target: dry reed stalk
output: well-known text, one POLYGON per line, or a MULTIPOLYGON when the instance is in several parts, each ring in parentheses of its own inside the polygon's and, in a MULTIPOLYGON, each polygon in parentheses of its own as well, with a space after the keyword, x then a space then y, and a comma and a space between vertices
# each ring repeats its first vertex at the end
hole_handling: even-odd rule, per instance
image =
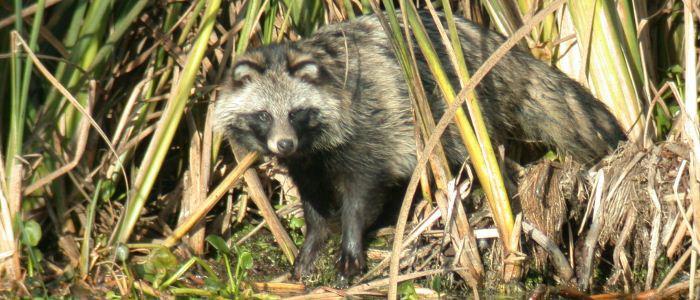
POLYGON ((205 202, 200 204, 199 209, 195 211, 185 220, 180 223, 180 224, 162 244, 167 247, 171 247, 199 222, 214 205, 234 186, 258 157, 258 153, 250 153, 240 160, 238 165, 230 172, 214 190, 210 193, 205 202))
MULTIPOLYGON (((685 129, 683 134, 691 146, 689 173, 689 194, 693 207, 693 211, 694 221, 691 231, 693 251, 691 256, 690 277, 690 282, 695 282, 697 262, 697 249, 700 249, 700 243, 696 237, 700 235, 700 184, 698 176, 700 175, 700 135, 698 127, 697 80, 696 68, 697 54, 695 45, 697 40, 692 9, 693 9, 695 0, 683 0, 684 48, 685 70, 684 75, 685 79, 684 102, 685 110, 683 116, 685 129)), ((691 284, 689 286, 688 299, 695 299, 695 285, 691 284)))
MULTIPOLYGON (((20 194, 18 184, 21 184, 21 175, 19 180, 12 180, 15 182, 9 183, 5 182, 6 178, 4 175, 0 177, 0 272, 4 273, 4 278, 8 280, 20 280, 22 275, 20 260, 20 254, 18 250, 19 240, 19 234, 14 232, 14 216, 17 216, 19 205, 16 201, 20 194)), ((17 165, 13 170, 21 172, 21 165, 17 165)), ((15 175, 13 178, 17 178, 15 175)))

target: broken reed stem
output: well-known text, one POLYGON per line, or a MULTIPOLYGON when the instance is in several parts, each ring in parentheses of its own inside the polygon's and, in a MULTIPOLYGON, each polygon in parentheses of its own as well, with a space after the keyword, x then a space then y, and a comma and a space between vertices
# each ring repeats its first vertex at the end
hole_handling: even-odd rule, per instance
MULTIPOLYGON (((275 240, 279 245, 285 256, 292 265, 298 253, 298 250, 288 233, 284 228, 279 219, 275 211, 267 197, 259 178, 258 174, 253 170, 249 168, 243 175, 247 185, 250 197, 258 208, 265 221, 266 221, 271 232, 275 240)), ((232 147, 235 156, 237 160, 244 156, 240 148, 232 147)))
POLYGON ((669 298, 674 295, 681 293, 682 291, 698 284, 697 278, 694 283, 696 284, 691 285, 692 280, 687 280, 670 286, 662 290, 656 290, 643 293, 637 295, 637 299, 664 299, 669 298))
MULTIPOLYGON (((403 245, 401 249, 402 253, 401 257, 402 259, 404 255, 405 249, 409 245, 419 237, 426 231, 431 228, 434 223, 440 218, 442 217, 441 210, 436 207, 431 213, 418 224, 414 228, 409 234, 405 240, 403 245)), ((387 256, 379 263, 372 269, 363 275, 359 280, 361 282, 365 281, 374 275, 385 269, 389 262, 392 256, 387 256)))
MULTIPOLYGON (((354 286, 345 290, 337 290, 329 292, 318 293, 314 293, 291 297, 285 299, 290 300, 313 299, 330 299, 341 298, 349 296, 353 296, 368 295, 371 290, 379 290, 388 285, 390 280, 387 278, 380 279, 370 282, 354 286)), ((411 274, 400 275, 398 279, 401 282, 418 278, 455 271, 464 270, 461 268, 442 268, 444 269, 429 270, 411 273, 411 274)))
POLYGON ((555 267, 558 275, 564 282, 567 282, 573 278, 574 272, 565 255, 561 251, 555 242, 550 239, 542 232, 526 221, 522 222, 523 231, 531 237, 534 241, 548 252, 555 267))
MULTIPOLYGON (((651 229, 651 237, 649 249, 649 254, 647 264, 647 270, 648 270, 645 282, 645 289, 649 290, 652 287, 655 273, 656 263, 659 253, 660 230, 662 218, 662 213, 661 204, 655 189, 654 190, 655 182, 656 168, 649 167, 647 171, 647 191, 649 195, 651 204, 651 212, 653 212, 653 219, 651 229)), ((658 158, 658 151, 654 150, 652 154, 655 164, 658 158)))
POLYGON ((245 172, 257 159, 259 154, 256 152, 252 152, 247 154, 244 158, 240 160, 238 164, 222 181, 209 195, 204 203, 201 204, 199 209, 195 211, 175 229, 172 233, 162 244, 166 247, 171 247, 175 245, 177 241, 181 238, 201 219, 208 213, 219 200, 222 197, 238 182, 245 172))
MULTIPOLYGON (((178 225, 194 210, 196 210, 200 203, 205 202, 207 195, 207 184, 203 182, 205 174, 209 174, 209 170, 202 170, 202 163, 206 160, 203 156, 203 149, 202 138, 192 115, 188 113, 186 117, 189 130, 190 138, 190 146, 188 150, 189 162, 189 169, 185 174, 183 179, 185 183, 182 195, 180 207, 181 207, 178 220, 178 225)), ((192 229, 185 241, 196 255, 200 255, 204 253, 205 234, 204 220, 200 220, 192 229)))
MULTIPOLYGON (((10 258, 3 258, 0 263, 0 270, 5 274, 4 279, 19 280, 22 278, 22 267, 20 263, 20 251, 18 251, 19 239, 19 234, 14 231, 15 217, 18 216, 21 198, 21 181, 23 170, 23 165, 15 160, 15 164, 12 170, 14 174, 10 174, 11 182, 6 182, 7 191, 0 187, 0 222, 2 222, 2 237, 0 245, 0 250, 3 256, 7 255, 10 258)), ((3 181, 9 177, 2 177, 3 181)))

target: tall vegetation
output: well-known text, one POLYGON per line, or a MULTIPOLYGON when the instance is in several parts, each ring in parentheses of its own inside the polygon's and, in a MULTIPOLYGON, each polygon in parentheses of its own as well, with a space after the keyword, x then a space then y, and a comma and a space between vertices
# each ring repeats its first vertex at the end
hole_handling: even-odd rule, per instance
MULTIPOLYGON (((697 0, 672 0, 654 4, 645 1, 485 0, 470 1, 278 0, 197 0, 193 1, 103 0, 17 0, 0 3, 0 100, 0 169, 0 268, 13 292, 37 295, 59 294, 61 282, 109 282, 110 290, 118 294, 240 296, 245 287, 245 271, 253 267, 249 252, 237 248, 234 237, 249 223, 270 231, 285 263, 293 263, 298 243, 298 199, 272 188, 286 185, 279 175, 254 172, 257 153, 240 153, 212 131, 212 104, 228 64, 250 47, 306 37, 325 24, 383 11, 381 19, 407 80, 418 126, 419 163, 407 192, 395 231, 392 252, 370 274, 388 270, 388 293, 392 298, 401 293, 402 267, 400 263, 418 235, 432 227, 444 229, 449 247, 461 251, 451 268, 472 290, 480 289, 487 278, 468 210, 453 192, 460 181, 478 180, 497 230, 503 268, 500 279, 521 279, 525 270, 520 242, 523 224, 510 205, 514 193, 506 189, 504 158, 489 138, 473 87, 510 47, 521 47, 589 87, 613 112, 633 143, 642 148, 678 135, 690 142, 692 170, 699 170, 700 148, 697 121, 697 0), (510 37, 508 43, 474 74, 468 73, 453 21, 464 16, 510 37), (438 138, 449 122, 454 122, 469 153, 471 166, 466 174, 451 174, 438 138), (425 56, 443 99, 453 108, 440 120, 433 119, 417 71, 417 56, 425 56), (446 16, 440 44, 433 44, 416 15, 419 9, 446 16), (409 209, 417 187, 431 209, 419 227, 411 226, 409 209), (195 266, 210 276, 219 290, 197 288, 179 277, 195 266), (209 255, 225 262, 226 279, 216 278, 216 271, 202 257, 209 255), (450 65, 441 65, 435 51, 437 47, 448 47, 450 65), (450 69, 460 76, 459 85, 452 85, 444 74, 450 69), (185 252, 170 250, 180 243, 188 245, 185 252), (142 272, 134 272, 135 265, 144 265, 142 272), (209 214, 213 208, 225 214, 209 214)), ((367 287, 357 286, 354 292, 366 292, 367 287)))

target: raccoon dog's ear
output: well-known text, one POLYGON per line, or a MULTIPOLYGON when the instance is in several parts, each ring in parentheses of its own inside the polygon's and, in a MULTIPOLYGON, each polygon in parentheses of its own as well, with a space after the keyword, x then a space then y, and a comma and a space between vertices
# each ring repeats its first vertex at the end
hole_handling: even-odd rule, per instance
POLYGON ((310 81, 316 81, 319 77, 320 71, 320 67, 316 62, 312 61, 303 61, 293 65, 289 67, 290 74, 298 78, 310 81))
POLYGON ((235 82, 246 82, 255 77, 260 75, 261 68, 259 66, 247 61, 243 61, 235 64, 231 71, 231 79, 235 82))

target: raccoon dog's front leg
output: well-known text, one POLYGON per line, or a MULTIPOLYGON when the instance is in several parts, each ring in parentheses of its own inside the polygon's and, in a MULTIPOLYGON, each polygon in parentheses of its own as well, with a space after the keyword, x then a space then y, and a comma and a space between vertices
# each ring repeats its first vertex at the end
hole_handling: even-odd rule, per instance
POLYGON ((323 247, 328 238, 329 233, 326 218, 319 212, 319 208, 314 206, 319 202, 303 200, 303 208, 306 227, 306 233, 304 241, 299 253, 295 259, 294 268, 294 277, 300 280, 302 276, 309 275, 315 270, 315 262, 319 252, 323 247))
POLYGON ((302 276, 312 274, 315 269, 315 262, 319 252, 324 246, 329 236, 329 219, 333 213, 332 204, 333 200, 331 186, 321 166, 313 163, 298 162, 296 163, 288 163, 290 174, 300 193, 302 202, 306 227, 306 233, 304 241, 294 263, 294 276, 300 280, 302 276))
POLYGON ((378 177, 373 180, 352 176, 348 176, 340 186, 343 186, 341 219, 342 227, 342 238, 340 254, 337 265, 342 281, 347 281, 364 270, 365 266, 365 261, 363 253, 364 239, 364 234, 366 230, 376 219, 382 209, 384 200, 380 192, 376 181, 378 177))

